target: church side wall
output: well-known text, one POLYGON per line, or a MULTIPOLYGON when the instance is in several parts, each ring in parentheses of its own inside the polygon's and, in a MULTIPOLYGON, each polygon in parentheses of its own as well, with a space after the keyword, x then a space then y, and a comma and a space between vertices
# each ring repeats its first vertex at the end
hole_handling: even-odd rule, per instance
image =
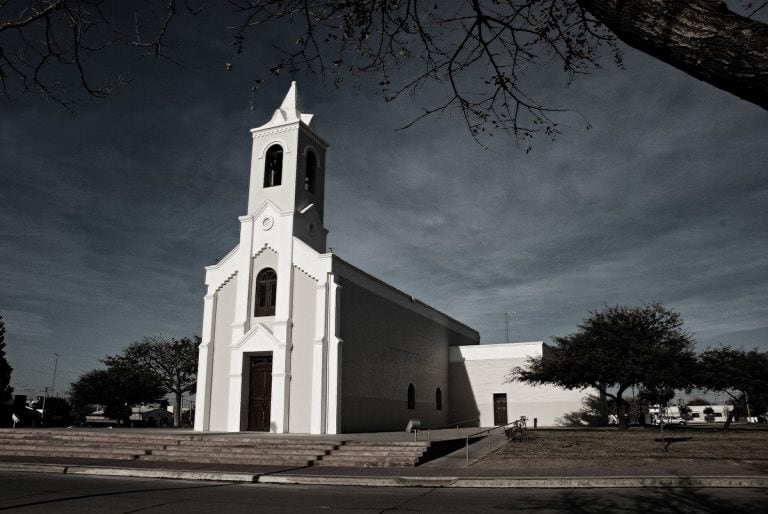
MULTIPOLYGON (((452 404, 452 413, 453 421, 460 419, 470 419, 473 412, 480 420, 480 426, 487 427, 494 425, 494 415, 493 394, 498 393, 507 394, 507 420, 511 422, 525 415, 530 427, 536 417, 539 427, 559 425, 558 419, 568 412, 579 410, 582 406, 582 400, 590 391, 571 391, 552 386, 531 386, 517 382, 506 383, 506 377, 514 367, 526 365, 526 357, 506 358, 500 356, 485 358, 459 360, 456 355, 457 349, 453 349, 450 368, 452 384, 451 395, 454 400, 452 404)), ((482 344, 479 349, 486 350, 482 344)))
POLYGON ((228 406, 229 402, 230 346, 232 335, 231 323, 234 319, 234 310, 238 276, 235 276, 225 284, 216 294, 216 307, 214 317, 213 361, 212 366, 210 408, 210 431, 227 430, 228 406))
POLYGON ((310 433, 310 427, 312 388, 312 366, 316 295, 316 282, 294 266, 293 271, 293 283, 294 287, 292 317, 293 321, 292 338, 290 397, 289 427, 290 433, 310 433))
POLYGON ((341 372, 341 432, 354 432, 404 430, 409 419, 420 419, 424 428, 447 425, 451 399, 449 393, 449 346, 476 343, 476 340, 460 334, 435 320, 425 317, 392 300, 374 293, 347 277, 340 276, 338 282, 341 287, 340 302, 341 372), (416 402, 415 409, 408 409, 407 394, 409 383, 414 385, 416 402), (436 388, 442 389, 442 411, 436 408, 436 388))

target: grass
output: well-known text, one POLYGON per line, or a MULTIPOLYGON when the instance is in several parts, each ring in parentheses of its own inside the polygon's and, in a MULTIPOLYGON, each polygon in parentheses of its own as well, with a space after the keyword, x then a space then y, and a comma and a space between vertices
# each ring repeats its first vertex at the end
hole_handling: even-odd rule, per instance
POLYGON ((711 459, 768 460, 768 430, 734 430, 724 431, 720 428, 704 427, 698 428, 676 427, 665 429, 663 434, 656 428, 622 430, 618 429, 548 429, 529 430, 527 441, 510 441, 486 460, 502 464, 505 459, 645 459, 711 459))

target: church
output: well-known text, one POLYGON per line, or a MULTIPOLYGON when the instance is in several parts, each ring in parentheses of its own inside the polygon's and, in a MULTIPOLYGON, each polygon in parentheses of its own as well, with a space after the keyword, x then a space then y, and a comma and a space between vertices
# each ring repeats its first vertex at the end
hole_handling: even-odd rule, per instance
POLYGON ((313 115, 300 111, 295 81, 268 123, 251 130, 253 140, 247 212, 240 218, 239 244, 215 265, 207 266, 194 427, 196 431, 266 431, 276 433, 329 434, 403 430, 410 419, 419 419, 423 428, 440 428, 456 422, 483 427, 504 424, 523 415, 542 426, 555 424, 559 415, 579 408, 583 392, 505 382, 505 376, 513 366, 524 364, 526 357, 547 351, 544 342, 481 345, 479 332, 369 274, 328 251, 326 241, 328 230, 323 223, 327 144, 314 130, 313 115))

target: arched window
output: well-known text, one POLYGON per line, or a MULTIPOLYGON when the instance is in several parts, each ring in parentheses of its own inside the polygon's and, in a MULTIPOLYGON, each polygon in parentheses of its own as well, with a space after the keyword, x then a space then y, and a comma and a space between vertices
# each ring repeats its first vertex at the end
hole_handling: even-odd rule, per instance
POLYGON ((307 192, 314 194, 315 192, 316 171, 317 165, 317 160, 315 156, 314 152, 309 151, 306 156, 306 165, 304 187, 307 192))
POLYGON ((276 272, 270 268, 264 268, 257 276, 256 282, 255 316, 275 316, 275 311, 276 287, 277 279, 276 272))
POLYGON ((282 172, 283 150, 280 145, 275 144, 268 149, 266 153, 264 177, 264 183, 263 187, 267 188, 268 187, 278 186, 281 184, 282 172))
POLYGON ((415 389, 413 385, 414 384, 409 384, 407 392, 407 401, 408 409, 412 409, 411 410, 415 409, 415 389))
POLYGON ((440 387, 436 388, 435 397, 436 410, 442 410, 442 395, 440 387))

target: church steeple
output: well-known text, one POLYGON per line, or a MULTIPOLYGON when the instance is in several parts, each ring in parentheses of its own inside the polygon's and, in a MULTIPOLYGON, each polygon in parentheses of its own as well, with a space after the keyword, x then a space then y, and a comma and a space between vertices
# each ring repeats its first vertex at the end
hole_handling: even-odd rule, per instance
POLYGON ((270 203, 285 215, 292 213, 294 218, 294 235, 319 251, 325 252, 325 235, 327 231, 323 227, 325 153, 328 145, 313 131, 313 114, 302 112, 296 82, 292 82, 282 102, 267 123, 251 130, 253 141, 253 147, 249 193, 248 214, 253 215, 261 211, 266 203, 270 203))
POLYGON ((305 113, 301 112, 301 106, 295 81, 292 81, 290 87, 279 108, 275 110, 273 115, 269 122, 252 130, 251 132, 300 121, 310 128, 314 114, 305 113))

